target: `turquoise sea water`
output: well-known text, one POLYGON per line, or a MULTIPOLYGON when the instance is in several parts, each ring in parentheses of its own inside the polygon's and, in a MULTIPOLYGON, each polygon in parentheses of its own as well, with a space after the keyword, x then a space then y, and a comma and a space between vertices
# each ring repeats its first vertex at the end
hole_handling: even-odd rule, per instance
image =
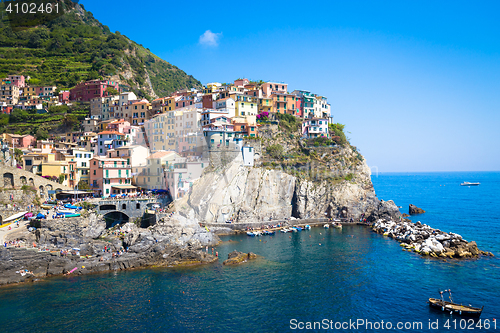
MULTIPOLYGON (((144 332, 275 332, 292 331, 290 321, 295 318, 299 322, 319 322, 323 320, 338 322, 361 319, 375 323, 421 322, 423 329, 392 330, 400 332, 437 332, 428 328, 429 322, 438 320, 440 331, 456 332, 460 331, 460 318, 430 309, 426 303, 428 297, 438 297, 438 290, 451 288, 457 301, 485 306, 482 319, 500 318, 500 262, 498 258, 447 262, 428 259, 403 251, 396 241, 374 233, 362 226, 346 226, 342 230, 317 228, 297 233, 252 238, 245 236, 222 237, 225 243, 217 248, 221 260, 219 264, 185 269, 152 269, 65 278, 52 278, 38 283, 0 288, 0 323, 3 331, 144 332), (251 251, 261 256, 258 260, 236 267, 223 267, 221 263, 233 249, 247 252, 251 251), (448 330, 442 326, 449 319, 457 319, 455 331, 452 321, 448 330)), ((500 255, 498 213, 500 206, 497 193, 500 186, 500 173, 421 173, 417 174, 381 174, 373 180, 378 197, 385 200, 392 199, 406 211, 410 202, 428 211, 414 219, 443 230, 459 233, 467 240, 476 240, 481 249, 500 255), (470 188, 458 186, 462 181, 479 181, 482 185, 470 188)), ((369 331, 362 325, 356 330, 351 327, 344 332, 369 331)), ((474 330, 494 333, 491 325, 489 330, 474 330)))

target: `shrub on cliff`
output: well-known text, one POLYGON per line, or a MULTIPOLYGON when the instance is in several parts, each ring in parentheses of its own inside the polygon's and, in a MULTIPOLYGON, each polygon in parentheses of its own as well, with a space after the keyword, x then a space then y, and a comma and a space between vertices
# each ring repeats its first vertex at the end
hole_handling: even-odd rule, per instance
POLYGON ((282 159, 283 157, 283 148, 282 146, 277 144, 274 144, 267 147, 266 146, 266 151, 269 156, 275 159, 282 159))
POLYGON ((298 123, 297 118, 292 115, 286 114, 277 113, 276 115, 279 120, 280 125, 282 129, 286 131, 295 132, 297 131, 299 126, 299 121, 298 123))
POLYGON ((347 138, 344 132, 344 129, 345 125, 338 123, 334 123, 336 124, 329 124, 329 131, 332 135, 332 139, 340 145, 345 145, 347 142, 347 138))

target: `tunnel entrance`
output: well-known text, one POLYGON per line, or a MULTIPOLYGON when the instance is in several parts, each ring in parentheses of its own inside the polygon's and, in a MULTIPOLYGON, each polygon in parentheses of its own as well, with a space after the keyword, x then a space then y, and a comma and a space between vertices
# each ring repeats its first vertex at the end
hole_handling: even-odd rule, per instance
POLYGON ((110 212, 104 215, 104 218, 106 222, 106 229, 108 229, 120 224, 123 224, 129 222, 129 216, 121 212, 115 211, 114 212, 110 212))

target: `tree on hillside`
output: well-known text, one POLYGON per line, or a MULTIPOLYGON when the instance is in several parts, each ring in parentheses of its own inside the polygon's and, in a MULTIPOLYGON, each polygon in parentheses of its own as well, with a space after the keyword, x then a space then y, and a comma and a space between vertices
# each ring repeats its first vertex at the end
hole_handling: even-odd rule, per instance
POLYGON ((73 115, 67 115, 69 114, 65 115, 62 121, 63 125, 68 128, 73 128, 77 125, 79 124, 78 119, 73 115))
POLYGON ((106 93, 107 92, 109 96, 117 95, 119 94, 118 90, 115 89, 111 87, 107 87, 106 89, 106 93))
POLYGON ((46 130, 42 128, 38 128, 35 135, 37 140, 47 140, 49 136, 47 130, 46 130))
POLYGON ((87 182, 86 182, 82 180, 80 180, 77 186, 79 190, 90 190, 90 187, 87 182))

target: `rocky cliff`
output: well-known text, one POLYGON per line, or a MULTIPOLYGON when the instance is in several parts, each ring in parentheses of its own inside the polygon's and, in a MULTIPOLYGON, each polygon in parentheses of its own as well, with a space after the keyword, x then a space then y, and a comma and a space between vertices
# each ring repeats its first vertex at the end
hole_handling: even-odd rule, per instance
MULTIPOLYGON (((370 171, 364 159, 349 171, 349 177, 337 179, 325 175, 326 170, 316 174, 310 164, 308 177, 297 168, 267 167, 260 163, 255 167, 243 166, 242 156, 238 155, 225 166, 209 170, 194 184, 190 194, 182 199, 175 202, 175 210, 204 222, 223 222, 230 219, 242 222, 253 222, 294 217, 301 218, 340 217, 358 219, 363 215, 369 222, 381 218, 400 217, 399 210, 392 201, 385 202, 377 199, 370 177, 370 171)), ((344 148, 340 154, 347 158, 354 153, 353 148, 344 148)))

